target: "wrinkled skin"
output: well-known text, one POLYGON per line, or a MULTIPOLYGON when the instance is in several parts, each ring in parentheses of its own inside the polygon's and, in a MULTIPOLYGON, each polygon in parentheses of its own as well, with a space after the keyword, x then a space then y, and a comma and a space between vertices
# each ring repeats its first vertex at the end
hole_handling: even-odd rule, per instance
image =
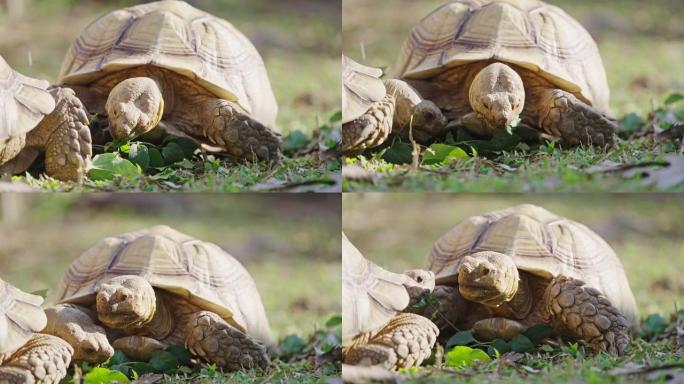
POLYGON ((504 130, 509 126, 516 124, 519 120, 525 103, 525 92, 523 82, 519 74, 507 65, 499 63, 493 63, 481 70, 472 81, 469 91, 469 102, 478 120, 482 122, 483 132, 491 136, 498 130, 504 130))
POLYGON ((124 329, 134 327, 139 327, 151 321, 155 313, 156 307, 156 298, 154 290, 150 284, 142 278, 137 276, 121 276, 110 279, 108 282, 102 284, 100 289, 96 297, 96 307, 99 320, 107 327, 118 329, 124 329))
POLYGON ((469 256, 465 256, 459 269, 458 276, 459 291, 464 298, 468 300, 481 303, 490 306, 497 307, 505 302, 510 301, 517 292, 519 276, 517 268, 511 259, 501 254, 493 252, 482 252, 469 256))
POLYGON ((144 77, 137 77, 124 80, 112 89, 107 100, 105 107, 110 124, 109 129, 114 139, 132 139, 152 130, 160 121, 164 112, 164 103, 160 83, 150 78, 144 77))

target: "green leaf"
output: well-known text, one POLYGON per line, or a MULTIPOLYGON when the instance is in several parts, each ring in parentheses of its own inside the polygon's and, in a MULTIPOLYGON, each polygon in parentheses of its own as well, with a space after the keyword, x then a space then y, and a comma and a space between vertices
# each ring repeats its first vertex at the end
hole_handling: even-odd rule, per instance
POLYGON ((645 125, 645 121, 636 113, 628 113, 622 117, 619 123, 620 130, 626 132, 635 132, 641 129, 645 125))
POLYGON ((130 180, 135 179, 140 173, 140 169, 130 161, 122 158, 118 153, 103 153, 105 154, 96 155, 92 160, 93 167, 89 170, 88 175, 91 180, 112 180, 118 175, 130 180))
POLYGON ((48 293, 48 289, 40 289, 42 290, 37 290, 30 293, 33 295, 34 295, 42 297, 43 299, 47 298, 48 293))
POLYGON ((396 164, 410 164, 412 161, 412 148, 409 144, 401 142, 400 140, 396 140, 391 147, 387 148, 382 155, 382 159, 389 163, 396 164))
POLYGON ((445 346, 448 349, 454 346, 458 346, 469 345, 478 341, 472 336, 472 331, 468 330, 469 331, 462 331, 458 332, 448 339, 445 346))
POLYGON ((305 345, 304 341, 297 335, 293 334, 289 334, 291 335, 286 336, 284 340, 282 341, 281 346, 282 349, 285 353, 292 354, 298 353, 304 349, 305 345))
POLYGON ((135 143, 131 145, 128 157, 129 160, 139 165, 144 172, 149 168, 150 164, 150 158, 149 154, 148 149, 145 145, 139 143, 135 143))
POLYGON ((328 319, 325 325, 328 328, 332 328, 341 325, 342 321, 342 317, 339 315, 335 315, 328 319))
POLYGON ((165 161, 165 164, 169 165, 183 160, 185 156, 181 146, 174 142, 168 142, 162 149, 161 153, 165 161))
POLYGON ((176 360, 179 365, 189 365, 191 356, 190 352, 182 345, 178 345, 174 346, 166 347, 165 351, 169 353, 174 356, 176 360))
POLYGON ((159 351, 155 351, 149 361, 149 364, 153 367, 156 372, 163 373, 170 373, 174 371, 178 366, 178 362, 175 356, 169 352, 161 350, 157 350, 159 351))
POLYGON ((492 360, 487 353, 479 349, 475 349, 465 346, 457 346, 448 352, 445 359, 445 363, 448 367, 452 367, 454 368, 471 366, 476 361, 488 362, 492 360))
POLYGON ((667 97, 665 101, 665 105, 669 105, 675 103, 679 101, 684 100, 684 95, 680 93, 672 93, 667 97))
POLYGON ((195 152, 198 148, 197 143, 191 139, 184 137, 175 137, 171 139, 166 141, 165 145, 169 143, 174 143, 178 145, 182 150, 185 158, 192 158, 195 152))
POLYGON ((331 115, 329 119, 329 120, 331 123, 338 122, 342 120, 342 111, 340 110, 331 115))
POLYGON ((116 350, 114 354, 109 360, 109 365, 113 365, 122 364, 126 363, 130 361, 126 355, 121 351, 120 350, 116 350))
POLYGON ((514 337, 508 344, 513 351, 522 353, 526 352, 530 352, 534 350, 535 346, 529 338, 521 334, 514 337))
POLYGON ((643 330, 646 334, 650 335, 654 335, 662 333, 667 327, 667 323, 665 319, 659 314, 650 314, 645 320, 643 324, 643 330))
POLYGON ((510 344, 505 341, 501 339, 496 339, 491 342, 491 343, 489 347, 490 348, 496 351, 496 352, 491 351, 489 356, 495 356, 497 352, 500 355, 511 351, 511 349, 510 344))
POLYGON ((553 329, 551 326, 544 324, 536 324, 521 333, 528 338, 534 345, 541 343, 545 339, 553 335, 553 329))
POLYGON ((302 149, 306 147, 310 141, 310 137, 300 130, 294 130, 286 137, 283 143, 283 150, 289 152, 294 152, 298 150, 302 149))
POLYGON ((131 362, 133 363, 129 363, 129 365, 134 374, 132 374, 133 377, 136 373, 139 376, 143 375, 147 373, 156 373, 155 369, 151 364, 142 362, 131 362))
POLYGON ((160 168, 164 166, 165 164, 164 159, 161 153, 158 149, 154 148, 148 148, 148 153, 150 160, 149 166, 152 167, 156 168, 160 168))
POLYGON ((98 367, 94 368, 84 376, 84 384, 98 384, 121 383, 130 383, 130 380, 122 372, 118 371, 113 371, 107 368, 98 367))
POLYGON ((430 146, 423 155, 423 164, 429 165, 436 164, 445 163, 453 159, 457 159, 464 160, 469 158, 468 154, 462 149, 458 147, 450 145, 437 143, 430 146))

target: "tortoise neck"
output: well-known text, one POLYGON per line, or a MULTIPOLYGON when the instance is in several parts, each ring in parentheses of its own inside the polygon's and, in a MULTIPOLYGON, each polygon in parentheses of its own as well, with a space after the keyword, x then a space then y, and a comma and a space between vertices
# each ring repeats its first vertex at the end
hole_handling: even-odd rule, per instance
POLYGON ((175 94, 173 82, 170 78, 169 74, 167 74, 165 70, 155 68, 155 70, 150 70, 148 75, 146 76, 154 81, 157 85, 162 96, 164 103, 164 114, 166 114, 174 109, 175 101, 175 94))
POLYGON ((506 303, 507 306, 514 318, 521 319, 527 317, 531 310, 533 305, 533 293, 530 284, 529 278, 527 274, 523 272, 519 272, 519 281, 517 291, 511 300, 506 303))
POLYGON ((156 305, 156 309, 151 319, 143 325, 146 334, 158 340, 162 340, 172 333, 175 327, 175 322, 173 313, 166 297, 165 293, 159 290, 155 289, 156 305))

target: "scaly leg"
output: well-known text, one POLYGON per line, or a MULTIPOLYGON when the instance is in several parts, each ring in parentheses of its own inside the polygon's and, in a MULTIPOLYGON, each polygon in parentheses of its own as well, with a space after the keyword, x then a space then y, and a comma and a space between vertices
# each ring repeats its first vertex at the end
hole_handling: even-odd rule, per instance
POLYGON ((282 156, 281 152, 282 140, 280 135, 254 118, 238 104, 227 100, 219 99, 207 99, 190 108, 197 108, 199 117, 195 124, 184 124, 179 126, 185 133, 202 141, 207 142, 225 149, 231 157, 237 160, 251 160, 271 162, 279 162, 282 156))
POLYGON ((57 384, 66 376, 67 370, 70 364, 73 350, 68 343, 61 339, 50 335, 40 334, 34 334, 32 338, 23 346, 12 355, 0 368, 0 382, 6 382, 10 384, 21 384, 34 382, 38 382, 46 384, 57 384))
POLYGON ((186 326, 186 345, 190 351, 209 363, 213 363, 224 370, 233 371, 244 369, 260 368, 265 369, 269 366, 270 362, 266 346, 256 339, 246 334, 229 324, 215 313, 207 311, 201 311, 192 315, 186 326))
POLYGON ((356 119, 344 124, 343 123, 342 152, 345 155, 353 155, 361 153, 366 149, 376 147, 384 143, 391 132, 392 128, 392 118, 394 113, 395 101, 394 97, 388 94, 381 100, 373 104, 366 113, 356 119))
POLYGON ((425 317, 410 313, 402 313, 393 318, 388 324, 365 342, 351 347, 345 351, 343 360, 345 364, 370 366, 380 365, 387 369, 397 369, 418 366, 431 355, 431 351, 437 338, 439 331, 435 324, 425 317))
POLYGON ((547 133, 561 138, 563 144, 571 146, 584 145, 609 146, 614 143, 614 134, 617 128, 617 124, 609 119, 603 114, 578 99, 570 93, 559 89, 545 89, 539 93, 538 112, 538 126, 547 133))
POLYGON ((623 355, 631 343, 631 329, 628 321, 610 302, 602 293, 595 289, 587 286, 582 281, 564 276, 559 276, 552 281, 545 291, 543 298, 543 307, 552 324, 574 338, 586 340, 596 352, 606 351, 614 355, 623 355))
POLYGON ((64 181, 82 182, 92 154, 92 144, 90 132, 88 127, 89 121, 84 106, 71 89, 57 87, 50 91, 56 101, 56 109, 49 115, 33 130, 27 136, 27 146, 45 150, 45 168, 48 175, 64 181))

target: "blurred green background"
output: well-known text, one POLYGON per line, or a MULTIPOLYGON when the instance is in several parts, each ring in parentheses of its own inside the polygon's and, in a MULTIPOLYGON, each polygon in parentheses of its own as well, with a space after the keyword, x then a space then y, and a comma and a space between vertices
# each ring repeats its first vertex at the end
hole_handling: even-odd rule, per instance
POLYGON ((343 198, 343 229, 350 240, 367 258, 387 269, 397 272, 423 266, 425 256, 430 252, 433 242, 465 217, 524 203, 537 204, 557 214, 587 225, 609 243, 623 263, 643 318, 650 313, 670 314, 684 305, 684 209, 684 196, 657 194, 568 194, 544 195, 450 194, 366 193, 362 194, 345 194, 343 198))
MULTIPOLYGON (((684 2, 680 0, 601 0, 548 0, 547 3, 558 5, 585 26, 597 42, 605 65, 611 92, 611 106, 617 117, 629 112, 644 114, 652 110, 654 102, 658 106, 670 92, 684 90, 684 75, 681 69, 684 62, 684 2)), ((365 64, 380 67, 387 67, 391 75, 402 44, 411 28, 434 9, 448 1, 445 0, 343 0, 342 46, 345 54, 365 64)))
POLYGON ((63 272, 73 259, 102 238, 148 227, 157 224, 165 224, 197 238, 217 244, 243 263, 256 282, 275 335, 280 338, 291 333, 307 335, 333 315, 341 313, 340 226, 340 195, 303 195, 187 194, 183 195, 157 194, 6 194, 0 196, 0 276, 28 292, 46 289, 53 294, 61 280, 63 272))
MULTIPOLYGON (((309 132, 327 120, 329 116, 340 108, 340 0, 190 0, 190 4, 229 21, 245 34, 255 45, 264 59, 279 106, 278 126, 286 134, 296 129, 309 132)), ((15 69, 29 76, 56 81, 63 58, 69 46, 83 28, 96 18, 111 10, 144 2, 127 0, 0 0, 0 53, 15 69)))

